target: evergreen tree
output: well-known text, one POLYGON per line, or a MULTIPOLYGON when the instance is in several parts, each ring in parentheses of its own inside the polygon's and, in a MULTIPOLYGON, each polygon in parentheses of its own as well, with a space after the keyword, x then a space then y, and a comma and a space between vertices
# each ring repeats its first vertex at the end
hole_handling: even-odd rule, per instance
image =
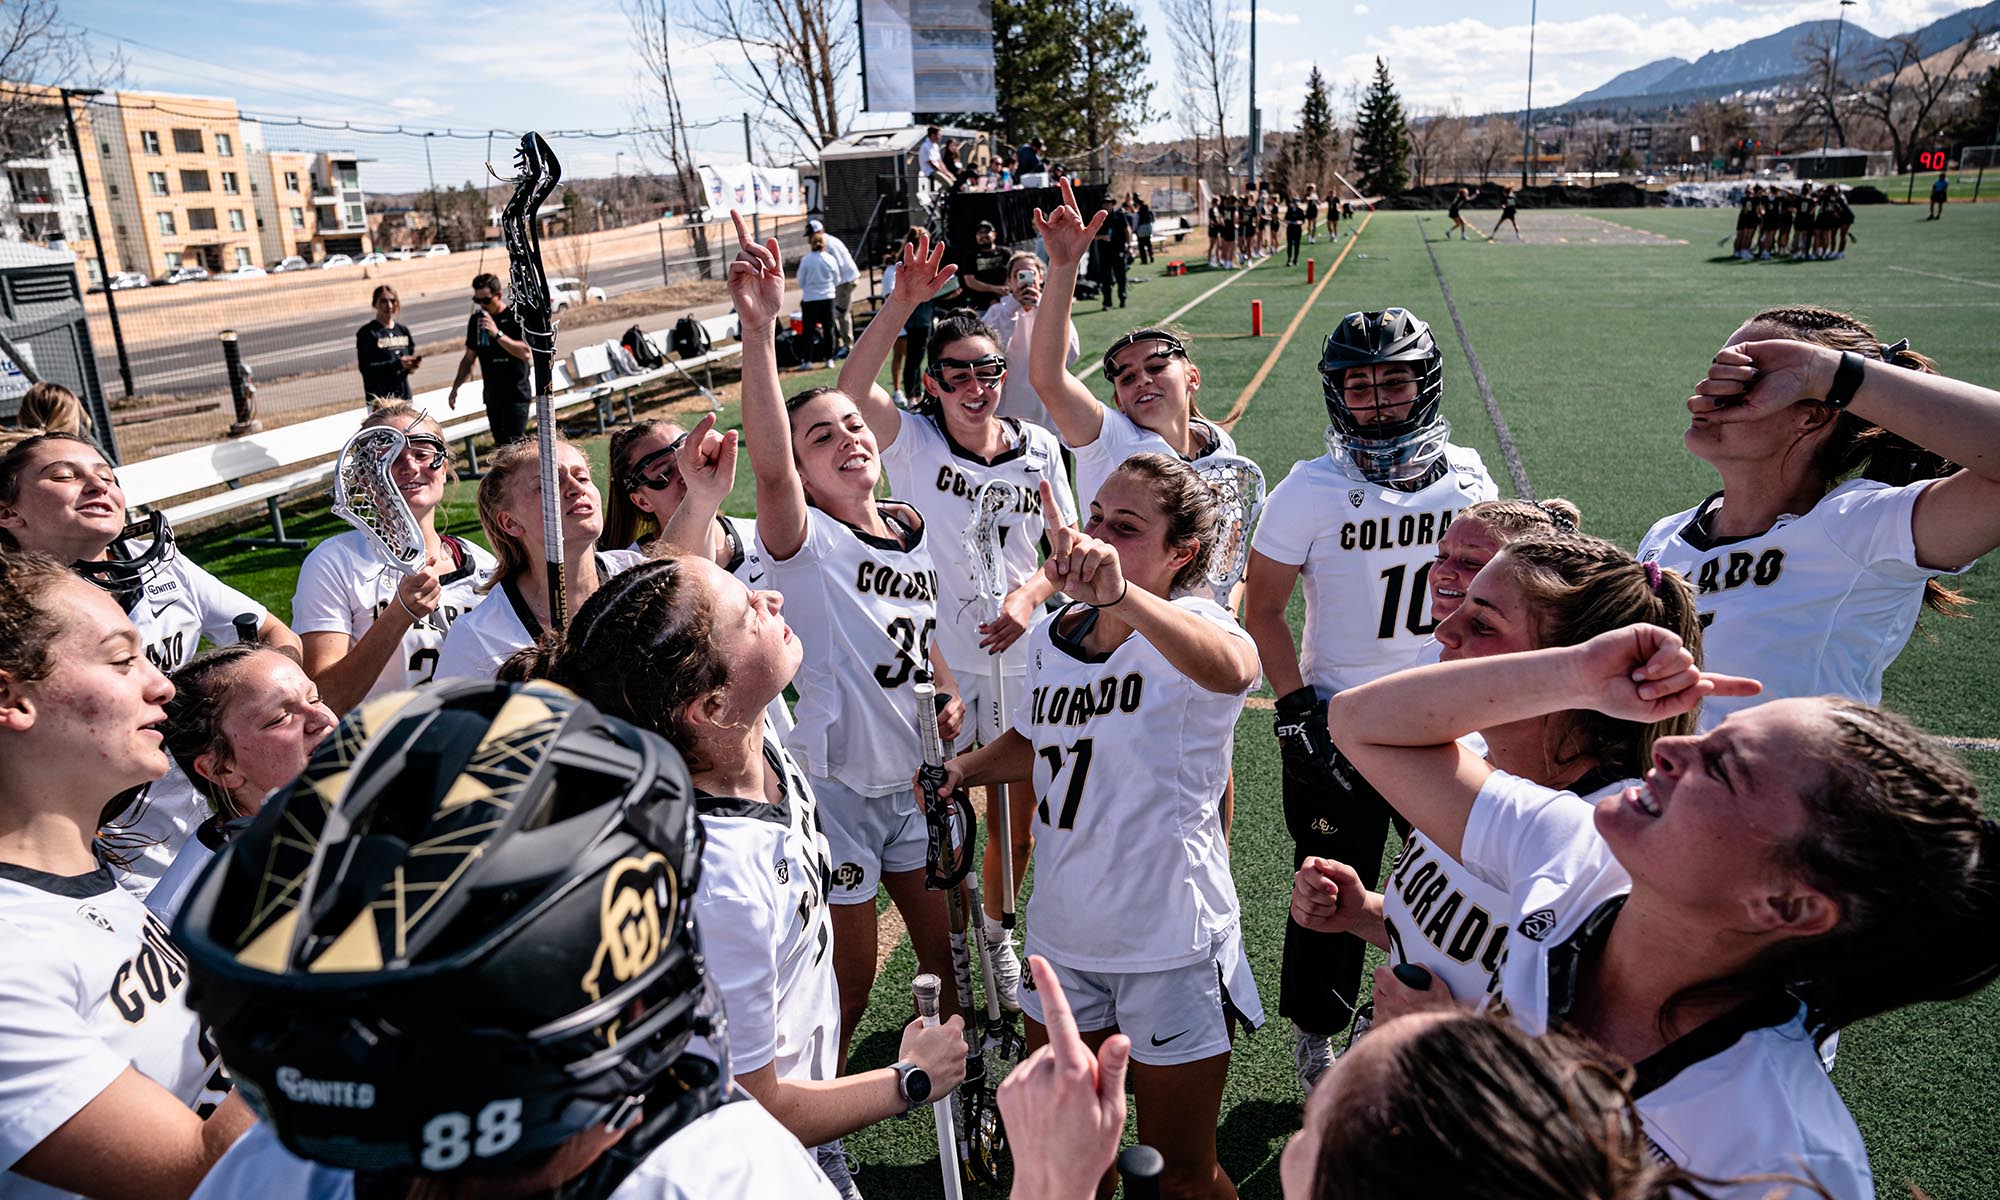
POLYGON ((1297 183, 1302 184, 1317 184, 1325 193, 1331 186, 1330 174, 1336 148, 1337 135, 1324 77, 1315 63, 1311 70, 1296 137, 1296 161, 1302 178, 1297 183))
POLYGON ((1408 183, 1407 161, 1412 151, 1411 139, 1400 100, 1383 59, 1376 58, 1374 78, 1363 99, 1356 122, 1354 161, 1360 189, 1371 195, 1391 195, 1404 189, 1408 183))

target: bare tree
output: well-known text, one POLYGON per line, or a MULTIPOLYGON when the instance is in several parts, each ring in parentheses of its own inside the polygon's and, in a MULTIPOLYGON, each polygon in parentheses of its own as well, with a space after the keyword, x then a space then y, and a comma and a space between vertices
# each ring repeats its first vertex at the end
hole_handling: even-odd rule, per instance
POLYGON ((1191 110, 1198 113, 1212 134, 1224 174, 1233 166, 1226 126, 1231 105, 1241 88, 1243 65, 1238 56, 1244 39, 1243 24, 1230 19, 1226 0, 1162 0, 1162 8, 1175 49, 1175 72, 1178 85, 1188 97, 1191 110))
POLYGON ((1523 144, 1523 132, 1519 124, 1511 118, 1499 116, 1487 116, 1471 141, 1470 152, 1471 160, 1478 165, 1481 183, 1488 181, 1503 162, 1511 155, 1519 152, 1523 144))
POLYGON ((1443 182, 1446 172, 1455 167, 1466 132, 1466 119, 1454 110, 1433 108, 1415 117, 1409 122, 1412 147, 1412 173, 1415 185, 1420 187, 1431 182, 1443 182))
POLYGON ((689 144, 675 71, 674 47, 668 0, 625 0, 624 9, 648 79, 636 104, 636 114, 639 123, 649 129, 654 148, 665 156, 682 212, 686 214, 701 278, 712 278, 706 223, 696 218, 703 207, 696 161, 689 144))
POLYGON ((1918 38, 1912 34, 1894 36, 1864 58, 1860 70, 1865 81, 1851 95, 1856 113, 1880 126, 1889 138, 1899 173, 1910 168, 1910 156, 1924 136, 1941 101, 1954 90, 1976 88, 1977 78, 1963 71, 1966 61, 1994 30, 1983 24, 1972 27, 1964 41, 1926 58, 1918 38))
POLYGON ((63 21, 56 0, 0 0, 0 82, 0 145, 8 157, 37 156, 45 149, 54 131, 63 126, 59 87, 106 88, 115 86, 123 76, 125 62, 120 51, 98 52, 80 30, 63 21))
POLYGON ((837 9, 837 0, 699 0, 688 5, 689 26, 704 37, 733 46, 741 62, 721 69, 733 85, 759 107, 758 118, 801 153, 815 156, 819 148, 843 135, 854 107, 853 89, 843 83, 854 74, 858 46, 851 15, 837 9))
POLYGON ((1847 136, 1843 121, 1842 104, 1850 86, 1836 59, 1837 48, 1834 38, 1821 31, 1816 31, 1803 38, 1796 53, 1802 69, 1796 85, 1806 103, 1802 104, 1796 126, 1803 129, 1809 118, 1816 118, 1818 125, 1827 134, 1824 139, 1839 147, 1845 147, 1847 136))

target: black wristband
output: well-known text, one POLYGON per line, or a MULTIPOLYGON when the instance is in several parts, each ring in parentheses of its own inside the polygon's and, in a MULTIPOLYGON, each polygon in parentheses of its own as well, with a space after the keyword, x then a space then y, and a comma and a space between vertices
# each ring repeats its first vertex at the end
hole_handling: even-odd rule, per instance
POLYGON ((1824 403, 1833 408, 1840 410, 1846 409, 1853 399, 1864 378, 1866 357, 1852 350, 1841 353, 1839 364, 1824 403))
POLYGON ((1090 608, 1103 610, 1117 605, 1129 596, 1129 579, 1120 581, 1124 583, 1119 596, 1112 601, 1102 604, 1085 604, 1090 608))

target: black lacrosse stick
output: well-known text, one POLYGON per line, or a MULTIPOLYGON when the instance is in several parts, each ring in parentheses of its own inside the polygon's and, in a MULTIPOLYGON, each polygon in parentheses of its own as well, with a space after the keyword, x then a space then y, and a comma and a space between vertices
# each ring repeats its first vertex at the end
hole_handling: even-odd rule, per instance
POLYGON ((524 134, 517 150, 512 193, 502 214, 501 229, 509 257, 511 302, 530 350, 534 378, 542 510, 551 628, 560 633, 566 625, 566 595, 560 489, 556 481, 553 403, 550 393, 555 345, 555 328, 545 269, 541 257, 537 212, 561 180, 561 167, 544 139, 533 131, 524 134))
POLYGON ((962 791, 945 791, 946 774, 942 768, 927 765, 919 769, 920 796, 926 827, 928 844, 925 868, 926 889, 940 891, 955 888, 970 873, 977 833, 977 820, 962 791))

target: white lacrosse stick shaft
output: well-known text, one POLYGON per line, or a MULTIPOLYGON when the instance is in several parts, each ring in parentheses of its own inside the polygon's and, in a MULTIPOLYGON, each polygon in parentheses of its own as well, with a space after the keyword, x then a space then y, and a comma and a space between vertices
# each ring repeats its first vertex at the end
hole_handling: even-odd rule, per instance
MULTIPOLYGON (((962 1200, 962 1185, 953 1095, 948 1093, 931 1101, 935 1125, 944 1193, 947 1200, 962 1200)), ((922 974, 913 979, 913 997, 924 1027, 934 1027, 940 1024, 939 1007, 942 981, 935 974, 922 974)))

